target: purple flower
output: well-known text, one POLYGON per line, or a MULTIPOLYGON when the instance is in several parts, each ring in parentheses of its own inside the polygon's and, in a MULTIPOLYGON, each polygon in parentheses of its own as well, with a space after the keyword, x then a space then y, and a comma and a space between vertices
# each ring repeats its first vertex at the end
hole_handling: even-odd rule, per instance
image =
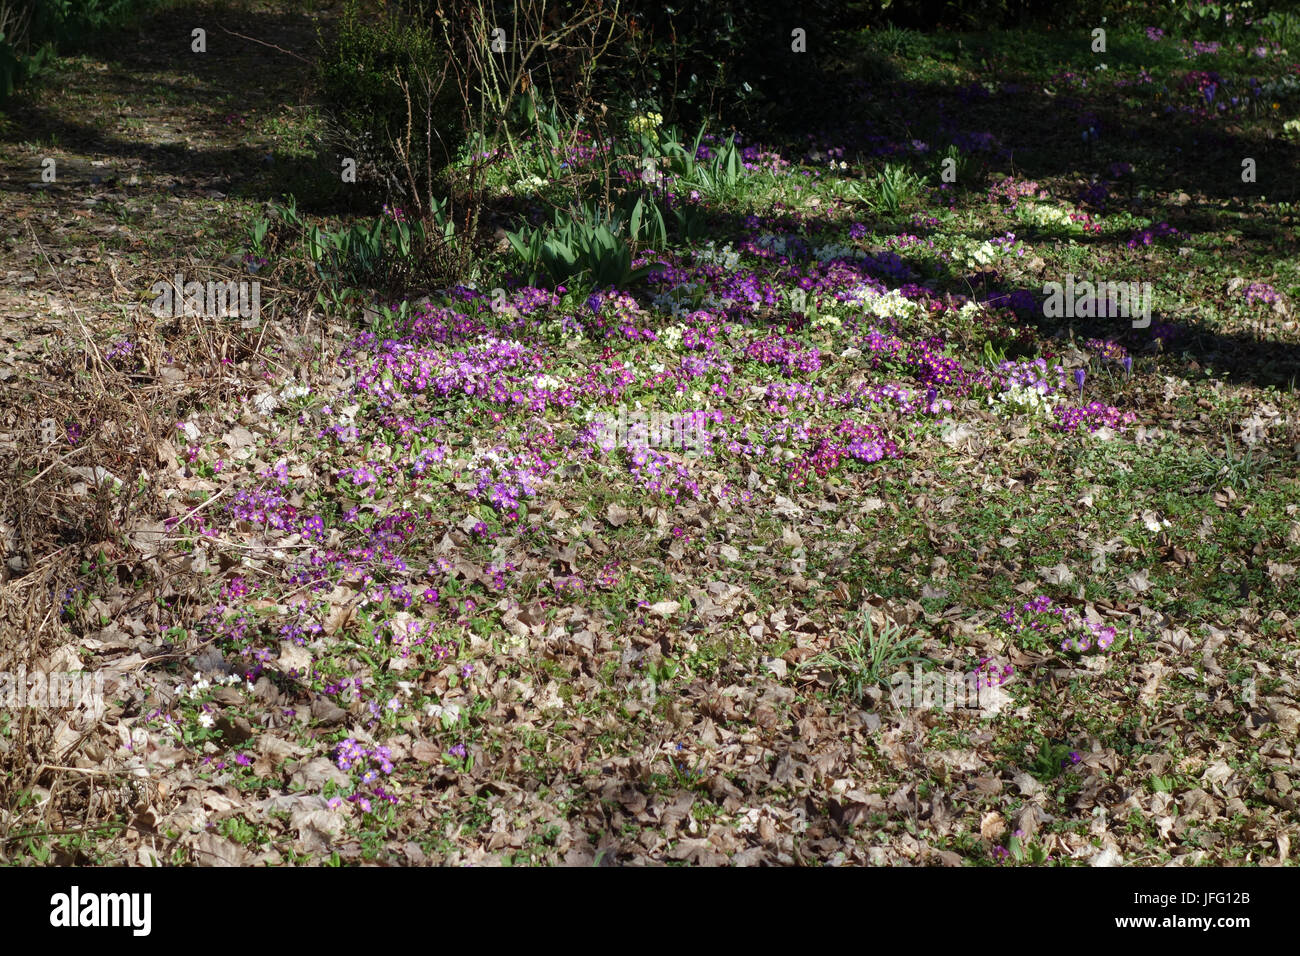
POLYGON ((1086 378, 1086 372, 1083 368, 1075 369, 1074 375, 1074 379, 1078 388, 1080 393, 1080 398, 1082 395, 1083 389, 1086 378))
POLYGON ((1272 305, 1277 302, 1279 297, 1275 289, 1267 283, 1252 283, 1245 289, 1244 296, 1248 303, 1261 302, 1272 305))
POLYGON ((1126 355, 1122 360, 1122 364, 1125 371, 1126 379, 1131 377, 1131 374, 1133 361, 1131 356, 1126 355))

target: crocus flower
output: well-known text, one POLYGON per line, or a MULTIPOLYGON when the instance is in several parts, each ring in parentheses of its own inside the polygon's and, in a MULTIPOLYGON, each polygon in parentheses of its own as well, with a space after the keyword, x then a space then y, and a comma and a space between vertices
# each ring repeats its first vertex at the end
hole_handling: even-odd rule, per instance
POLYGON ((1086 377, 1086 372, 1083 368, 1075 369, 1074 376, 1075 382, 1079 389, 1081 398, 1086 377))
POLYGON ((1131 377, 1132 364, 1132 357, 1126 355, 1122 360, 1122 364, 1125 371, 1126 379, 1131 377))

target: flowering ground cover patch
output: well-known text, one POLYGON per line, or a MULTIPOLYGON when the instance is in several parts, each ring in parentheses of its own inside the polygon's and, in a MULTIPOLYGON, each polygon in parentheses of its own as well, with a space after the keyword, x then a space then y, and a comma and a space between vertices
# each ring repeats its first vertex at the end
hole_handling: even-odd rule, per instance
MULTIPOLYGON (((0 708, 1 855, 26 862, 454 863, 912 863, 979 866, 1286 861, 1293 838, 1300 546, 1300 340, 1294 214, 1283 182, 1244 182, 1242 161, 1293 162, 1283 131, 1300 106, 1291 55, 1265 32, 1240 47, 1144 25, 1116 34, 1105 58, 1084 37, 861 35, 861 53, 893 64, 888 84, 845 84, 846 119, 801 141, 701 137, 688 161, 665 153, 648 178, 627 158, 640 140, 667 138, 662 113, 641 109, 617 143, 521 141, 538 174, 490 183, 520 227, 546 224, 547 170, 594 171, 608 157, 678 224, 630 253, 625 285, 549 284, 506 242, 459 285, 380 299, 317 288, 321 258, 302 246, 232 230, 224 219, 260 216, 268 169, 165 172, 140 155, 78 215, 79 182, 1 195, 16 287, 4 291, 0 447, 4 447, 0 671, 103 671, 104 698, 74 707, 0 708), (112 308, 156 274, 174 276, 181 237, 203 255, 284 290, 258 326, 112 308), (1075 281, 1151 284, 1150 315, 1044 307, 1049 290, 1075 281), (46 806, 83 836, 36 836, 32 806, 46 806), (61 754, 58 768, 34 769, 39 747, 61 754)), ((284 152, 312 123, 276 107, 301 78, 285 65, 272 85, 204 129, 209 148, 284 152)), ((101 96, 90 57, 20 110, 82 113, 101 96)), ((170 110, 198 108, 162 83, 142 87, 138 135, 154 143, 170 110)), ((0 146, 18 167, 68 147, 7 128, 0 146)), ((281 46, 309 33, 303 17, 287 19, 281 46)))

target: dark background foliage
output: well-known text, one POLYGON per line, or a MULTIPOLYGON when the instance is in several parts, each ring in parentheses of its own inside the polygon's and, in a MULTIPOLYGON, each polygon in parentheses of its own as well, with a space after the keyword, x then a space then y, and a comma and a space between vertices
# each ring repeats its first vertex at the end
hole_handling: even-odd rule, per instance
POLYGON ((58 50, 66 51, 94 38, 97 31, 121 26, 140 14, 157 5, 156 0, 0 0, 0 103, 7 99, 14 89, 44 70, 58 50))

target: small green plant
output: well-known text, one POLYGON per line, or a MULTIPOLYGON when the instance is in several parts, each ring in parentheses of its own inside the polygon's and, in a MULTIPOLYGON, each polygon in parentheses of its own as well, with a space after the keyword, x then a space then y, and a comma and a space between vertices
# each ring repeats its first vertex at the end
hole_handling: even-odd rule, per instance
POLYGON ((628 222, 627 233, 633 242, 660 249, 666 245, 668 238, 666 223, 663 215, 657 204, 642 195, 627 193, 618 207, 619 220, 628 222))
POLYGON ((721 146, 707 162, 700 162, 695 158, 698 147, 699 136, 689 156, 684 157, 684 150, 677 154, 676 161, 689 170, 682 177, 680 186, 688 190, 693 188, 713 199, 725 198, 735 190, 747 174, 739 148, 733 135, 721 146))
POLYGON ((667 659, 662 659, 656 662, 647 663, 646 670, 647 676, 655 683, 656 687, 662 687, 676 675, 679 667, 678 663, 667 659))
POLYGON ((800 665, 800 669, 820 670, 829 674, 835 682, 835 686, 854 701, 860 701, 872 686, 889 686, 890 675, 905 665, 920 659, 916 654, 921 642, 921 635, 904 636, 904 628, 889 621, 877 634, 868 612, 864 612, 857 633, 846 640, 838 647, 811 658, 800 665))
POLYGON ((1044 782, 1053 780, 1079 759, 1079 754, 1067 744, 1050 741, 1044 738, 1038 738, 1036 742, 1037 752, 1027 769, 1031 776, 1044 782))
POLYGON ((669 171, 676 177, 687 180, 694 176, 697 165, 698 148, 708 127, 702 125, 688 148, 682 140, 680 131, 674 126, 662 133, 656 145, 658 154, 667 160, 669 171))
POLYGON ((259 827, 240 816, 232 816, 223 821, 218 829, 220 833, 236 843, 251 846, 259 846, 268 842, 264 834, 259 827))
POLYGON ((675 233, 682 239, 689 242, 699 240, 705 237, 708 232, 708 220, 704 210, 700 205, 686 204, 679 204, 671 210, 675 233))
POLYGON ((507 239, 528 270, 530 285, 545 277, 556 287, 581 281, 593 288, 613 286, 623 289, 643 277, 649 270, 648 266, 633 268, 633 250, 638 241, 650 235, 661 237, 665 231, 663 218, 658 209, 638 198, 629 214, 617 208, 607 213, 589 205, 569 210, 557 210, 550 225, 507 233, 507 239))
POLYGON ((983 344, 983 357, 986 365, 992 368, 996 368, 1002 363, 1007 361, 1007 355, 1005 349, 1001 348, 991 339, 986 339, 983 344))
POLYGON ((317 225, 305 230, 306 251, 320 277, 329 282, 375 289, 401 288, 411 274, 430 266, 431 250, 450 247, 455 241, 454 225, 448 220, 444 206, 435 204, 433 230, 418 221, 408 221, 398 213, 355 223, 345 230, 323 230, 317 225))
POLYGON ((44 865, 48 863, 51 857, 52 847, 44 842, 37 842, 30 838, 28 838, 24 841, 26 852, 31 856, 33 860, 39 864, 44 865))
POLYGON ((695 190, 713 199, 725 198, 733 193, 749 173, 745 167, 740 148, 732 135, 706 160, 699 160, 698 155, 707 127, 702 125, 688 146, 683 140, 681 132, 675 127, 668 128, 653 139, 644 135, 639 137, 642 169, 662 165, 674 179, 675 191, 681 194, 695 190))
POLYGON ((1043 846, 1025 836, 1022 831, 1016 831, 1008 840, 1006 848, 1007 855, 1014 863, 1035 866, 1044 865, 1049 859, 1049 854, 1043 846))
POLYGON ((1153 775, 1149 780, 1149 784, 1152 791, 1157 793, 1162 792, 1173 792, 1177 786, 1177 779, 1173 776, 1162 777, 1162 776, 1153 775))
MULTIPOLYGON (((879 50, 891 56, 907 58, 912 58, 925 48, 925 36, 910 29, 897 27, 892 22, 887 25, 885 29, 874 34, 873 39, 876 46, 879 50)), ((889 6, 887 1, 884 6, 889 6)))
POLYGON ((1217 464, 1212 480, 1220 484, 1243 489, 1249 488, 1258 476, 1259 469, 1262 462, 1262 456, 1257 456, 1253 448, 1248 445, 1243 453, 1234 452, 1233 443, 1226 433, 1224 439, 1225 455, 1221 458, 1212 459, 1212 464, 1217 464))
POLYGON ((302 232, 306 231, 307 226, 298 211, 296 199, 289 195, 283 203, 275 207, 275 212, 282 221, 292 228, 302 232))
POLYGON ((259 217, 249 224, 248 231, 252 254, 260 257, 264 256, 266 239, 271 222, 265 217, 259 217))
POLYGON ((902 207, 916 197, 924 186, 924 180, 903 164, 890 163, 886 166, 876 178, 866 185, 859 188, 859 196, 876 214, 891 218, 897 216, 902 207))

